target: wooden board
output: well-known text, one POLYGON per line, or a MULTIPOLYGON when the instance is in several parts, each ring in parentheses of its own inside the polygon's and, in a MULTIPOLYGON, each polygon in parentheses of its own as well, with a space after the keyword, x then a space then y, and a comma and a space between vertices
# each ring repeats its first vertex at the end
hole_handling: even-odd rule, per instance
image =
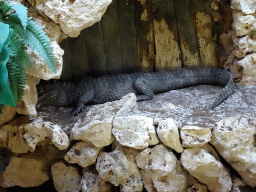
POLYGON ((85 29, 84 32, 87 49, 87 53, 90 71, 95 72, 99 73, 97 74, 102 74, 107 73, 106 57, 104 49, 103 35, 102 32, 101 24, 99 21, 92 26, 88 28, 85 29))
POLYGON ((176 13, 179 32, 180 42, 182 54, 182 58, 185 67, 193 66, 197 66, 201 64, 199 54, 199 50, 196 37, 195 30, 194 26, 190 17, 189 8, 190 4, 190 0, 174 0, 175 2, 175 9, 176 13))
POLYGON ((190 12, 192 17, 192 21, 195 27, 196 35, 197 35, 198 43, 202 65, 207 66, 217 66, 218 61, 217 63, 216 49, 217 45, 216 42, 216 38, 213 37, 213 21, 211 16, 213 11, 210 7, 210 4, 213 2, 210 0, 191 0, 190 7, 190 12))
POLYGON ((173 68, 181 67, 182 62, 181 61, 181 53, 179 43, 179 37, 178 30, 175 13, 174 4, 173 0, 152 0, 152 9, 154 17, 153 23, 154 27, 155 52, 156 56, 156 70, 158 71, 173 68))
POLYGON ((109 6, 106 12, 103 16, 101 21, 103 34, 104 43, 104 47, 106 56, 106 60, 107 68, 108 72, 115 73, 122 71, 122 64, 121 45, 120 38, 119 25, 119 21, 117 11, 117 0, 113 0, 111 4, 109 6))
POLYGON ((77 38, 69 38, 70 56, 70 62, 72 73, 72 77, 77 76, 84 74, 89 71, 89 65, 88 60, 86 43, 85 38, 84 29, 77 38))
POLYGON ((155 62, 154 45, 153 23, 153 20, 151 6, 151 0, 137 0, 135 1, 134 2, 135 20, 136 32, 137 50, 139 61, 139 67, 144 71, 153 71, 155 62))
POLYGON ((118 10, 119 19, 120 39, 121 45, 122 65, 122 72, 126 73, 131 72, 138 69, 139 63, 137 56, 136 35, 135 25, 134 20, 134 1, 132 0, 119 0, 117 4, 118 10))
POLYGON ((60 79, 63 79, 70 78, 72 75, 71 71, 72 67, 70 63, 70 53, 69 42, 68 42, 70 38, 67 38, 63 40, 60 45, 63 50, 64 50, 63 61, 63 66, 61 75, 60 79))

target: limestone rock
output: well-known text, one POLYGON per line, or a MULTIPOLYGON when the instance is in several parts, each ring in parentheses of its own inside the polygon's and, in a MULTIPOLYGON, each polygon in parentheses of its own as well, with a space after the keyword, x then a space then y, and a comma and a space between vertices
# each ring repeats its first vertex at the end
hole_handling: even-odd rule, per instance
POLYGON ((37 112, 35 108, 37 101, 37 93, 36 84, 38 80, 35 78, 29 75, 26 75, 26 83, 24 87, 24 90, 23 94, 22 99, 18 104, 16 108, 17 112, 17 113, 21 114, 28 115, 36 117, 37 116, 37 112))
POLYGON ((64 157, 67 162, 72 163, 76 163, 80 165, 82 167, 86 167, 91 165, 95 163, 99 152, 100 152, 101 148, 102 147, 96 147, 90 143, 82 142, 83 141, 76 143, 69 151, 64 157))
POLYGON ((30 151, 34 151, 38 143, 43 142, 49 141, 49 142, 54 144, 59 150, 63 150, 67 148, 69 145, 69 139, 67 135, 56 125, 52 125, 51 123, 47 122, 42 122, 41 118, 36 120, 37 121, 31 121, 33 122, 21 126, 21 129, 24 130, 23 133, 23 137, 31 148, 30 151))
POLYGON ((256 50, 256 39, 251 39, 249 35, 247 35, 243 36, 244 37, 234 39, 234 43, 236 46, 236 51, 235 53, 236 57, 241 58, 245 57, 247 53, 255 52, 256 50))
POLYGON ((182 168, 179 162, 173 153, 164 146, 165 145, 160 144, 152 148, 148 148, 142 151, 137 155, 136 160, 138 167, 141 168, 141 174, 144 184, 144 185, 148 192, 159 191, 168 191, 173 192, 178 191, 176 192, 186 191, 187 185, 187 180, 185 171, 182 168))
POLYGON ((252 187, 256 186, 256 173, 255 169, 256 165, 256 160, 255 158, 256 154, 254 144, 255 126, 252 125, 252 121, 248 118, 240 117, 241 118, 235 117, 224 119, 216 123, 217 124, 212 133, 212 140, 211 142, 218 152, 241 176, 246 183, 252 187))
POLYGON ((126 153, 121 149, 123 148, 118 148, 113 151, 109 153, 103 152, 100 153, 97 160, 96 167, 97 170, 101 178, 115 185, 116 186, 121 185, 121 191, 124 192, 138 192, 143 190, 143 186, 138 168, 136 164, 132 154, 126 153))
POLYGON ((81 180, 81 176, 80 176, 78 168, 77 168, 73 166, 68 166, 66 165, 62 162, 57 162, 51 166, 52 177, 55 189, 59 192, 67 192, 65 191, 79 192, 81 189, 81 183, 80 185, 81 180))
POLYGON ((148 117, 140 116, 119 116, 114 119, 112 132, 116 139, 121 145, 134 148, 137 149, 144 149, 150 145, 156 145, 159 141, 156 135, 155 128, 153 124, 153 119, 148 117))
POLYGON ((199 183, 197 183, 192 186, 188 188, 187 192, 196 192, 194 191, 199 192, 208 192, 207 186, 198 182, 199 183))
POLYGON ((256 25, 256 19, 254 15, 247 15, 241 12, 237 11, 234 10, 233 13, 234 22, 233 23, 233 27, 235 31, 237 36, 242 36, 246 35, 250 32, 255 29, 256 25))
POLYGON ((51 45, 55 58, 56 69, 56 73, 54 73, 50 70, 46 64, 42 59, 40 55, 32 49, 30 48, 27 49, 27 54, 34 65, 32 68, 28 67, 26 69, 26 73, 32 76, 36 77, 40 79, 48 80, 54 78, 59 79, 62 71, 63 60, 62 56, 64 55, 64 52, 57 43, 56 41, 53 41, 51 45))
POLYGON ((95 168, 88 167, 84 169, 83 170, 83 176, 81 181, 82 191, 83 192, 111 192, 111 184, 101 178, 95 169, 95 168))
POLYGON ((161 120, 160 119, 157 129, 157 133, 158 137, 164 145, 169 147, 175 150, 176 152, 181 153, 183 152, 183 149, 181 145, 180 140, 179 134, 178 127, 175 123, 173 119, 169 118, 171 119, 161 120))
POLYGON ((5 171, 2 173, 0 178, 1 182, 1 186, 6 187, 12 187, 16 185, 17 185, 21 187, 33 187, 41 185, 49 179, 49 177, 46 171, 45 170, 45 162, 42 161, 37 159, 32 158, 18 157, 13 157, 10 162, 5 171))
POLYGON ((185 149, 181 156, 180 160, 183 167, 193 176, 198 179, 198 181, 207 185, 209 190, 215 192, 227 192, 231 190, 232 185, 231 178, 227 169, 223 166, 219 160, 218 160, 206 150, 204 149, 196 148, 192 148, 194 149, 185 149))
POLYGON ((88 112, 83 114, 79 115, 80 120, 75 123, 70 133, 72 139, 76 140, 80 140, 90 142, 97 147, 103 147, 108 145, 112 143, 115 139, 112 133, 112 124, 113 118, 119 113, 123 111, 128 108, 135 107, 136 105, 136 97, 133 93, 125 96, 120 100, 106 103, 104 104, 92 106, 88 112))
POLYGON ((77 37, 80 33, 80 31, 86 28, 91 26, 95 23, 99 21, 106 10, 108 6, 111 2, 111 0, 77 0, 72 2, 65 0, 66 1, 58 0, 49 0, 45 2, 40 0, 30 0, 31 3, 35 5, 40 14, 48 16, 52 20, 61 27, 62 31, 66 34, 71 37, 77 37))
POLYGON ((0 126, 5 123, 11 120, 15 117, 16 113, 16 108, 14 107, 6 106, 2 109, 2 113, 0 113, 0 126))
POLYGON ((241 60, 237 60, 236 63, 237 64, 243 67, 243 74, 241 82, 243 84, 250 85, 256 85, 256 53, 252 53, 252 54, 247 55, 243 58, 241 60))
POLYGON ((28 10, 28 17, 33 17, 33 21, 37 23, 38 25, 43 26, 44 26, 43 30, 51 40, 56 42, 59 43, 60 43, 61 31, 60 27, 54 22, 50 19, 42 16, 37 13, 35 9, 32 8, 34 7, 29 7, 28 10))
POLYGON ((207 143, 211 141, 211 136, 212 136, 211 132, 211 128, 205 128, 197 126, 185 126, 180 129, 180 133, 183 147, 187 148, 191 148, 200 147, 207 143))
POLYGON ((62 55, 63 57, 64 52, 60 47, 58 44, 61 42, 63 36, 60 27, 50 19, 48 18, 43 17, 40 15, 38 13, 33 7, 29 7, 28 10, 28 15, 29 17, 33 17, 33 20, 40 26, 44 26, 43 30, 50 39, 52 48, 55 58, 56 69, 56 73, 54 74, 47 66, 43 61, 41 57, 36 52, 29 48, 27 49, 27 53, 34 65, 33 68, 28 67, 27 69, 26 67, 26 73, 37 78, 47 80, 54 78, 58 79, 60 77, 62 69, 63 61, 62 55))
POLYGON ((47 143, 52 143, 60 150, 66 149, 69 145, 69 139, 67 135, 58 127, 46 122, 42 122, 39 118, 37 121, 30 121, 27 116, 23 116, 16 119, 9 124, 2 127, 0 131, 0 140, 1 146, 9 149, 13 152, 17 154, 26 153, 29 151, 34 152, 36 148, 39 144, 44 145, 47 143))
POLYGON ((21 117, 16 119, 9 124, 4 126, 0 129, 0 137, 2 146, 7 148, 13 152, 18 154, 21 153, 26 153, 31 150, 31 148, 22 135, 23 135, 23 129, 19 128, 24 124, 29 123, 29 121, 27 117, 23 116, 21 117))
POLYGON ((255 13, 256 9, 256 2, 253 0, 242 0, 244 1, 238 0, 232 0, 231 3, 231 7, 232 9, 236 9, 240 10, 244 13, 246 14, 250 14, 255 13))

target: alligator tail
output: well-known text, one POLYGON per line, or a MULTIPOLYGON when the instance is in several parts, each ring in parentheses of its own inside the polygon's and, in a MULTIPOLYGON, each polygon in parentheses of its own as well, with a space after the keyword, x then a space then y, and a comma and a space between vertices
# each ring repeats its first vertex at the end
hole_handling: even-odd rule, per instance
POLYGON ((216 107, 231 95, 234 93, 237 87, 236 83, 233 80, 232 75, 230 79, 230 80, 226 86, 222 89, 220 93, 212 104, 210 105, 209 110, 213 110, 216 107))

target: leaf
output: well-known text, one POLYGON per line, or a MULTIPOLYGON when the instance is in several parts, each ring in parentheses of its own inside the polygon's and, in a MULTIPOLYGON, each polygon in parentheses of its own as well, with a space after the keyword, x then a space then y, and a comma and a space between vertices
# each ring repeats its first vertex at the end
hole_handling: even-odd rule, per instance
POLYGON ((8 85, 8 73, 7 69, 6 64, 9 58, 9 55, 7 49, 8 46, 10 41, 9 38, 9 26, 8 24, 0 23, 0 103, 10 106, 16 106, 16 104, 13 98, 13 96, 10 89, 8 85))
POLYGON ((9 57, 7 64, 8 73, 9 77, 9 86, 12 92, 14 99, 17 103, 22 99, 23 92, 24 90, 24 86, 26 82, 25 74, 25 70, 24 55, 26 55, 26 48, 22 43, 21 41, 17 39, 15 34, 11 32, 10 35, 10 47, 8 47, 9 57))
POLYGON ((28 20, 26 31, 25 32, 21 26, 20 27, 20 22, 16 14, 13 14, 9 16, 9 17, 6 21, 14 31, 16 34, 20 35, 20 37, 25 45, 31 48, 39 54, 50 69, 55 73, 56 73, 55 59, 53 51, 51 45, 50 40, 43 30, 42 29, 43 27, 38 26, 34 21, 28 20))
POLYGON ((11 7, 7 4, 5 2, 1 1, 0 4, 0 8, 2 11, 1 15, 0 13, 0 18, 1 22, 3 22, 3 18, 5 14, 9 11, 11 7))
POLYGON ((28 21, 27 14, 27 7, 26 7, 21 4, 9 4, 11 8, 15 10, 18 17, 21 22, 22 26, 23 26, 24 30, 26 30, 27 22, 28 21))

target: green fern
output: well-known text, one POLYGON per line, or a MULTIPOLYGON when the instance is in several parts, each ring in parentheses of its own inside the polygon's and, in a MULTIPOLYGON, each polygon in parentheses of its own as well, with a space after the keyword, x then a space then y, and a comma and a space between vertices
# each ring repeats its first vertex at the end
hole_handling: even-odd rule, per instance
POLYGON ((8 48, 10 42, 9 33, 9 26, 6 24, 0 23, 0 66, 0 103, 5 104, 11 106, 16 106, 13 96, 10 89, 9 90, 8 81, 8 72, 6 64, 9 59, 8 48))
POLYGON ((24 31, 20 24, 21 24, 20 20, 16 14, 13 14, 9 16, 9 17, 6 21, 14 31, 16 35, 18 33, 24 44, 29 47, 38 53, 42 57, 44 61, 53 72, 56 73, 55 59, 53 54, 52 49, 49 38, 47 37, 45 33, 42 29, 43 27, 39 26, 33 21, 28 19, 26 31, 24 31))
POLYGON ((20 21, 22 26, 23 26, 24 30, 26 30, 27 22, 28 18, 27 17, 27 7, 24 6, 20 4, 10 4, 10 7, 14 10, 15 10, 16 13, 19 18, 20 21))
POLYGON ((26 81, 25 76, 25 67, 32 67, 32 63, 30 59, 26 53, 27 47, 31 48, 41 56, 43 60, 54 73, 56 73, 55 58, 51 46, 50 40, 42 29, 43 27, 38 26, 31 18, 27 18, 27 8, 20 4, 18 5, 8 4, 0 0, 0 113, 2 108, 2 104, 12 106, 16 106, 16 102, 19 102, 22 98, 24 87, 26 81))
POLYGON ((15 33, 11 33, 10 38, 10 45, 11 45, 8 49, 9 55, 9 59, 7 63, 9 86, 13 94, 14 100, 18 103, 22 98, 25 82, 26 84, 25 71, 25 63, 27 62, 28 58, 28 57, 25 53, 26 48, 17 38, 14 34, 15 33))

